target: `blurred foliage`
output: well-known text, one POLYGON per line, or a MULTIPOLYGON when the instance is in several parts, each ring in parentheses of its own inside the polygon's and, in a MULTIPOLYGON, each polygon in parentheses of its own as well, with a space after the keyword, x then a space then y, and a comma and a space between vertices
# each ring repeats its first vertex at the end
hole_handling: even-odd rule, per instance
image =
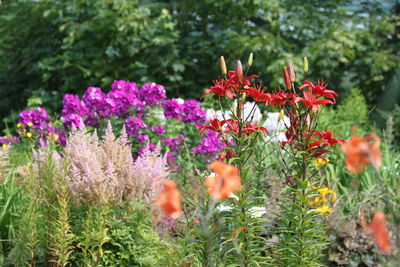
POLYGON ((348 92, 349 94, 343 97, 341 103, 335 108, 331 107, 327 107, 323 109, 321 113, 318 127, 320 130, 327 129, 332 129, 335 134, 337 138, 346 139, 350 137, 352 132, 352 127, 360 128, 359 135, 363 133, 360 131, 368 131, 373 128, 371 123, 368 117, 368 106, 365 98, 362 93, 360 89, 355 88, 348 92))
MULTIPOLYGON (((0 88, 4 100, 0 105, 1 117, 9 116, 12 110, 21 110, 30 96, 39 97, 47 109, 54 110, 60 106, 63 93, 82 93, 87 85, 106 87, 115 79, 125 79, 138 82, 153 81, 166 85, 169 95, 197 98, 202 88, 207 86, 219 71, 218 57, 224 54, 230 69, 236 59, 246 59, 250 51, 256 55, 252 72, 267 78, 265 82, 281 80, 281 67, 290 60, 297 69, 297 76, 302 79, 302 56, 309 56, 310 75, 313 79, 324 78, 328 80, 330 87, 342 93, 352 88, 361 88, 369 104, 389 107, 377 101, 389 98, 391 107, 398 99, 390 97, 386 84, 394 74, 399 61, 398 11, 383 8, 389 1, 354 1, 346 0, 332 1, 310 0, 229 0, 214 1, 174 0, 170 1, 130 0, 45 0, 41 1, 23 0, 4 0, 0 6, 0 88), (389 95, 381 99, 382 94, 389 95)), ((280 84, 272 83, 270 87, 276 87, 280 84)))

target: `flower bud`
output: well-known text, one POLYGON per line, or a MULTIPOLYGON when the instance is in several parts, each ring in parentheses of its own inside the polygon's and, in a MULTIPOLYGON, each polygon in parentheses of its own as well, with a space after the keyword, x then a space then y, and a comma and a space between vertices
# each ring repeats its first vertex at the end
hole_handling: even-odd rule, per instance
POLYGON ((279 113, 278 120, 278 122, 281 121, 284 115, 284 109, 281 109, 279 113))
POLYGON ((304 68, 304 72, 308 72, 309 68, 308 65, 308 61, 307 57, 304 57, 304 63, 303 64, 304 68))
POLYGON ((243 70, 242 65, 239 59, 237 62, 237 73, 238 81, 241 82, 242 82, 243 78, 243 70))
POLYGON ((293 84, 294 83, 296 79, 293 65, 292 63, 289 63, 289 74, 290 80, 293 84))
POLYGON ((222 55, 220 58, 220 66, 221 72, 224 76, 225 75, 227 74, 227 70, 224 58, 222 55))
POLYGON ((286 66, 284 66, 283 69, 283 76, 285 84, 287 89, 290 90, 292 89, 292 85, 289 77, 288 71, 286 66))
POLYGON ((252 66, 253 60, 253 53, 250 53, 248 60, 248 65, 249 67, 252 66))

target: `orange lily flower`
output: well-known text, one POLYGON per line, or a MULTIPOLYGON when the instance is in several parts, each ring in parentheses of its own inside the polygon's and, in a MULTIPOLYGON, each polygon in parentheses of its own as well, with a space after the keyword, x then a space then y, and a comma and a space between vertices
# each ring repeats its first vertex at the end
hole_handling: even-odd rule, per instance
POLYGON ((209 193, 213 199, 218 200, 225 199, 229 197, 233 193, 239 191, 241 184, 241 180, 238 175, 238 171, 237 167, 233 166, 234 165, 225 164, 220 161, 215 161, 209 165, 209 168, 215 172, 215 176, 210 176, 205 180, 205 184, 208 188, 209 193))
POLYGON ((346 166, 349 171, 355 173, 361 173, 368 164, 371 163, 377 168, 381 167, 382 160, 382 156, 380 150, 380 141, 379 137, 375 134, 370 134, 363 138, 359 137, 355 135, 355 130, 353 130, 353 137, 346 143, 341 146, 342 151, 346 154, 346 166))
POLYGON ((391 245, 389 237, 385 215, 383 212, 376 212, 371 222, 368 226, 368 228, 372 233, 379 248, 382 253, 386 254, 390 253, 391 249, 391 245))
POLYGON ((182 200, 180 192, 177 190, 175 181, 170 180, 166 180, 164 184, 164 188, 163 189, 160 193, 158 198, 157 203, 163 211, 167 216, 173 219, 177 219, 180 215, 181 211, 181 200, 182 200))

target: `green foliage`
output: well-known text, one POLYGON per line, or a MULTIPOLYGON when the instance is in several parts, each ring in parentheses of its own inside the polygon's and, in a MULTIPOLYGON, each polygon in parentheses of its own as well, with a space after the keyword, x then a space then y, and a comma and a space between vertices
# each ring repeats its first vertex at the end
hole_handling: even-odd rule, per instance
POLYGON ((27 99, 32 94, 43 101, 50 110, 59 107, 63 93, 82 92, 88 84, 95 86, 107 86, 115 79, 123 79, 135 81, 139 83, 151 81, 170 85, 183 79, 181 74, 184 69, 175 46, 178 36, 170 12, 159 4, 143 4, 138 1, 124 0, 113 1, 105 0, 98 0, 61 1, 51 0, 39 1, 20 0, 16 1, 3 1, 0 11, 0 58, 0 68, 1 92, 4 98, 8 98, 8 106, 2 106, 0 114, 5 115, 10 107, 21 109, 25 104, 20 98, 27 99))
POLYGON ((137 202, 130 205, 119 207, 114 207, 112 211, 108 214, 107 219, 108 229, 107 234, 109 241, 103 245, 103 254, 97 266, 163 266, 173 262, 172 249, 171 244, 161 240, 156 232, 152 228, 153 224, 149 210, 142 204, 137 202))
POLYGON ((291 188, 291 186, 288 190, 289 195, 292 200, 280 204, 282 211, 280 218, 281 226, 276 228, 279 235, 279 240, 274 251, 276 252, 273 257, 277 266, 324 266, 321 264, 322 252, 327 243, 326 238, 325 227, 322 221, 322 217, 319 211, 312 208, 309 204, 310 199, 312 199, 313 193, 306 184, 304 185, 298 184, 299 187, 303 187, 303 189, 291 188))
POLYGON ((368 131, 370 127, 372 129, 371 125, 369 124, 368 113, 368 106, 365 98, 362 94, 361 90, 355 88, 347 95, 346 95, 336 108, 328 107, 324 108, 320 114, 319 125, 318 124, 319 129, 332 129, 336 134, 337 138, 347 138, 351 136, 352 125, 361 128, 360 135, 362 130, 368 131))
MULTIPOLYGON (((254 72, 260 75, 274 73, 267 81, 272 88, 283 83, 280 74, 281 67, 289 61, 294 64, 298 78, 303 78, 301 57, 308 56, 311 68, 307 78, 330 77, 330 86, 342 93, 356 87, 361 88, 369 103, 376 103, 384 91, 386 79, 392 76, 399 61, 397 53, 399 45, 396 29, 399 17, 391 11, 383 10, 379 1, 305 1, 293 0, 199 1, 93 0, 60 1, 56 0, 35 1, 25 0, 3 0, 0 12, 0 92, 7 102, 0 107, 0 116, 9 115, 11 110, 18 110, 26 105, 25 101, 33 95, 53 111, 60 105, 62 95, 67 92, 74 93, 82 92, 88 84, 95 86, 107 86, 113 79, 125 79, 140 83, 152 81, 165 85, 170 94, 197 98, 199 90, 209 85, 209 78, 219 73, 218 56, 228 54, 227 63, 254 52, 255 57, 254 72)), ((390 95, 385 95, 385 99, 390 99, 390 95)), ((12 121, 7 120, 9 128, 12 121)), ((393 94, 397 100, 399 94, 393 94)))
POLYGON ((0 265, 4 266, 5 262, 4 262, 7 255, 10 251, 13 246, 15 240, 14 240, 18 230, 20 221, 19 218, 24 210, 22 210, 23 202, 22 195, 19 188, 15 182, 15 177, 14 173, 10 173, 12 174, 7 175, 6 180, 1 182, 0 189, 0 255, 0 265))

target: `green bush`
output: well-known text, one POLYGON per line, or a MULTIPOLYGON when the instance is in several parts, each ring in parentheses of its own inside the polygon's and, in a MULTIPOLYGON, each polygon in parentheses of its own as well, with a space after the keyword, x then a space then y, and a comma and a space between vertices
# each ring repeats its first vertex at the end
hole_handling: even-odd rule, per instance
POLYGON ((166 266, 168 262, 172 262, 173 258, 171 253, 173 246, 164 241, 161 241, 158 235, 151 226, 153 226, 152 217, 148 209, 142 203, 136 203, 123 207, 114 207, 108 218, 107 222, 109 226, 109 230, 107 233, 110 239, 103 247, 104 253, 99 262, 99 266, 166 266))
POLYGON ((308 55, 311 67, 308 78, 330 77, 330 86, 341 93, 355 87, 361 88, 369 103, 377 102, 399 61, 397 53, 399 46, 396 35, 398 16, 382 9, 383 5, 378 1, 301 1, 297 0, 195 1, 191 0, 177 1, 103 0, 45 0, 41 1, 19 0, 3 0, 0 11, 0 91, 5 101, 0 107, 0 117, 10 116, 10 110, 20 110, 27 104, 26 100, 31 96, 40 99, 47 108, 54 111, 60 104, 62 94, 83 92, 88 84, 94 86, 105 86, 115 79, 135 80, 139 83, 153 81, 165 85, 170 94, 197 98, 202 88, 208 85, 210 80, 218 71, 218 56, 229 55, 226 62, 231 62, 251 52, 255 54, 254 72, 267 77, 267 83, 274 81, 269 87, 275 87, 282 83, 280 69, 289 61, 294 63, 298 77, 302 77, 302 57, 308 55))

